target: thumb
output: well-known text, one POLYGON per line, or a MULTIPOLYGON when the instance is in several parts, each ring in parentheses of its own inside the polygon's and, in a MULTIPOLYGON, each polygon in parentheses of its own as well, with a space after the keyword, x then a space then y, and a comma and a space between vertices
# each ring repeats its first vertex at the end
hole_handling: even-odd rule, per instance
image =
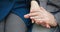
POLYGON ((37 1, 31 1, 31 9, 32 9, 37 8, 35 9, 39 8, 40 8, 40 7, 37 1), (34 7, 35 8, 33 8, 33 7, 34 7))

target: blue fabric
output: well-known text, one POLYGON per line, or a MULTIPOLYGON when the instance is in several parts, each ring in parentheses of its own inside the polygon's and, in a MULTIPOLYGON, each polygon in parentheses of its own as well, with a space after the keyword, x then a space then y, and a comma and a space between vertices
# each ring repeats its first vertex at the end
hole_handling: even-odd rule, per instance
POLYGON ((5 18, 8 13, 9 13, 13 6, 15 1, 11 1, 11 2, 8 0, 4 1, 6 0, 0 0, 0 21, 5 18))
POLYGON ((29 13, 29 2, 31 1, 27 0, 0 0, 0 22, 2 20, 11 12, 21 17, 28 27, 30 25, 29 22, 30 24, 30 19, 25 19, 24 16, 25 14, 29 13))

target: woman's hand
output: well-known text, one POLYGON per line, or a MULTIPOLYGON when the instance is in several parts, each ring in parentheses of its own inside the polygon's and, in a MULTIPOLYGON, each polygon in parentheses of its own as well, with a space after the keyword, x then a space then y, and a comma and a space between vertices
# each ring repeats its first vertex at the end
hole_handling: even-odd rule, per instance
POLYGON ((41 25, 45 27, 50 28, 50 26, 56 26, 57 24, 57 23, 53 15, 47 11, 42 7, 39 7, 38 3, 36 1, 32 1, 31 4, 31 8, 30 13, 24 16, 26 18, 30 18, 32 21, 33 24, 35 21, 36 24, 41 25))

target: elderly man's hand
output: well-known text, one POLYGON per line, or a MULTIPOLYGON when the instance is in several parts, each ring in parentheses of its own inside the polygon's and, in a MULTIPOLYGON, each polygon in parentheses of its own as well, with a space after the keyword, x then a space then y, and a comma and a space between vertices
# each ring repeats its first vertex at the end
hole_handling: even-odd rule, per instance
POLYGON ((39 25, 41 25, 45 27, 50 28, 50 26, 56 26, 57 24, 57 23, 53 15, 47 11, 42 7, 38 7, 40 6, 36 3, 38 2, 33 1, 31 4, 31 8, 30 13, 24 16, 25 18, 29 18, 32 19, 33 24, 34 22, 39 25))

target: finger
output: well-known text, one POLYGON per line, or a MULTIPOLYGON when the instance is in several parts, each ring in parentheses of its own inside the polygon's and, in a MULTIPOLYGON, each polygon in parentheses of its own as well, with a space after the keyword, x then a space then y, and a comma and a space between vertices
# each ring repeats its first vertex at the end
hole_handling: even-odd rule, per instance
POLYGON ((42 20, 39 22, 41 26, 42 25, 44 27, 51 28, 47 25, 49 24, 46 24, 46 22, 42 20))
POLYGON ((36 12, 34 13, 30 13, 29 16, 32 17, 33 16, 37 16, 39 14, 36 12))
POLYGON ((35 21, 36 24, 40 25, 39 21, 35 21))
POLYGON ((34 19, 35 23, 40 24, 44 24, 45 26, 45 21, 44 23, 45 19, 40 19, 32 17, 33 18, 29 17, 31 18, 29 19, 34 19))
POLYGON ((27 13, 25 16, 24 14, 24 18, 29 18, 30 17, 27 13))
POLYGON ((34 17, 30 17, 30 19, 38 19, 38 17, 36 16, 32 16, 34 17))
POLYGON ((34 23, 34 20, 32 20, 32 23, 34 23))
POLYGON ((48 24, 45 25, 47 26, 45 27, 50 28, 50 25, 48 24))
POLYGON ((39 15, 36 13, 29 13, 31 14, 27 14, 23 17, 27 18, 39 15))
POLYGON ((33 23, 40 24, 39 21, 41 20, 37 20, 34 18, 35 19, 31 19, 35 22, 33 23))
POLYGON ((42 24, 44 22, 42 21, 38 22, 42 24))
POLYGON ((41 16, 31 16, 30 19, 42 20, 47 20, 45 19, 41 16))
POLYGON ((41 24, 43 27, 50 28, 50 25, 43 22, 41 24))
POLYGON ((44 28, 46 25, 47 24, 43 21, 40 21, 40 23, 44 28))
POLYGON ((48 21, 44 21, 45 25, 46 28, 50 28, 50 25, 46 22, 48 21))
POLYGON ((45 26, 45 25, 44 21, 40 20, 36 20, 35 18, 35 23, 39 25, 45 26))
POLYGON ((36 11, 36 9, 32 9, 31 8, 30 13, 39 12, 41 12, 37 9, 36 11))

